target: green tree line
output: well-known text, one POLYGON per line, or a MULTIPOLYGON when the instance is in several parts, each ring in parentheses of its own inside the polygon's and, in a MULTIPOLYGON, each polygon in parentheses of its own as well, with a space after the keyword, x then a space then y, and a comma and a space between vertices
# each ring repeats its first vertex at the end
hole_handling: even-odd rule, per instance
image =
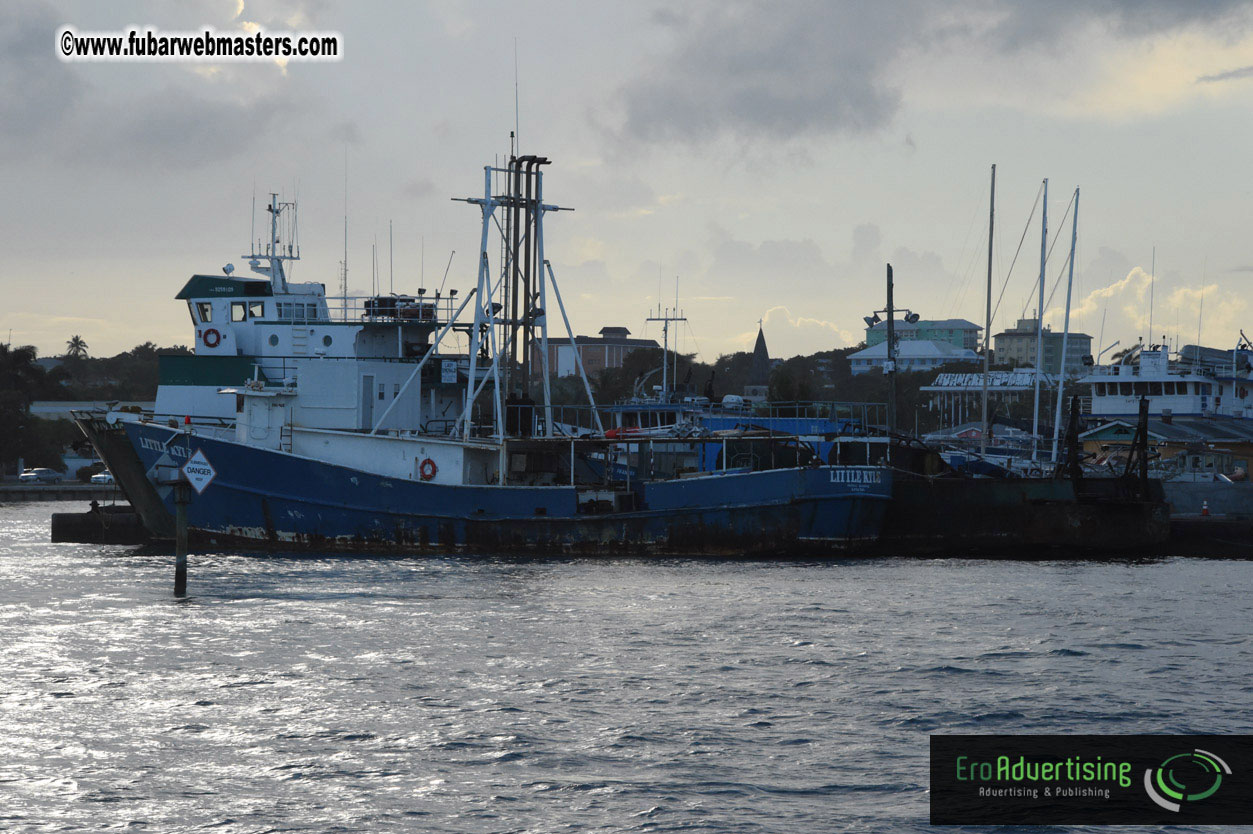
POLYGON ((69 420, 44 420, 30 414, 30 405, 35 400, 73 401, 78 400, 154 400, 158 383, 158 355, 162 353, 188 353, 187 348, 180 346, 163 349, 148 341, 128 351, 106 358, 92 358, 87 354, 88 345, 77 335, 67 341, 67 351, 58 365, 49 369, 39 364, 36 347, 0 344, 0 469, 11 472, 20 458, 29 466, 46 466, 60 470, 63 466, 61 452, 68 445, 83 443, 85 439, 69 420))
MULTIPOLYGON (((879 370, 853 375, 848 357, 866 346, 860 345, 795 357, 775 363, 769 377, 769 400, 773 403, 808 402, 855 402, 887 404, 890 388, 889 379, 879 370)), ((699 362, 691 355, 679 355, 674 373, 675 354, 669 354, 671 379, 677 379, 680 395, 702 396, 712 392, 715 402, 730 394, 742 394, 752 371, 752 353, 739 352, 720 356, 712 363, 699 362)), ((598 405, 606 406, 637 395, 650 396, 661 381, 662 350, 641 348, 627 355, 621 368, 606 369, 593 375, 590 380, 598 405)), ((930 394, 920 389, 933 383, 938 373, 968 373, 981 369, 969 364, 951 364, 928 370, 897 373, 897 400, 898 428, 923 433, 940 428, 944 417, 929 408, 930 394)), ((567 404, 586 404, 586 395, 578 377, 553 378, 554 401, 567 404)), ((1020 403, 1001 417, 1029 417, 1030 403, 1020 403)), ((1010 365, 994 365, 993 370, 1009 370, 1010 365)))

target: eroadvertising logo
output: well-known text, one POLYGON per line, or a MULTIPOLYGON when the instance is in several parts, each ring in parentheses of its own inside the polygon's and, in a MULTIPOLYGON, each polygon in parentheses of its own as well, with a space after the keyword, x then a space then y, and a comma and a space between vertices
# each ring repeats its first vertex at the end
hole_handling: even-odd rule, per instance
POLYGON ((1188 753, 1182 753, 1169 757, 1154 769, 1146 769, 1144 773, 1144 787, 1150 798, 1158 805, 1177 814, 1184 804, 1206 800, 1215 794, 1222 785, 1224 773, 1230 777, 1232 771, 1225 761, 1216 755, 1205 750, 1196 749, 1188 753))
POLYGON ((1015 735, 1011 736, 931 735, 931 823, 940 825, 1025 824, 1093 825, 1110 824, 1253 824, 1253 736, 1089 735, 1015 735))

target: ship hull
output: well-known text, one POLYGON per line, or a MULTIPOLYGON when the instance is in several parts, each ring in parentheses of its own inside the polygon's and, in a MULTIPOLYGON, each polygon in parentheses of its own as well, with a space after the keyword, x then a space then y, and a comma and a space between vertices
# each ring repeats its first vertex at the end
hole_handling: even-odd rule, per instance
POLYGON ((115 469, 128 473, 124 492, 141 500, 145 525, 159 536, 172 529, 174 489, 165 482, 190 455, 200 450, 217 472, 212 481, 187 507, 191 540, 202 545, 289 550, 371 552, 380 551, 613 555, 807 556, 856 552, 877 540, 891 495, 891 471, 881 467, 826 466, 732 473, 636 484, 626 497, 626 508, 585 501, 589 490, 567 486, 459 486, 391 478, 282 452, 189 434, 151 423, 132 422, 109 428, 101 444, 131 460, 115 469))
POLYGON ((1126 483, 1115 479, 1091 479, 1083 481, 1078 491, 1070 480, 1049 478, 1019 479, 956 478, 935 479, 899 474, 894 480, 893 500, 885 520, 880 546, 885 553, 909 553, 919 555, 1007 556, 1015 558, 1089 558, 1112 554, 1149 555, 1157 552, 1170 538, 1170 515, 1159 481, 1150 481, 1146 495, 1140 495, 1126 483))

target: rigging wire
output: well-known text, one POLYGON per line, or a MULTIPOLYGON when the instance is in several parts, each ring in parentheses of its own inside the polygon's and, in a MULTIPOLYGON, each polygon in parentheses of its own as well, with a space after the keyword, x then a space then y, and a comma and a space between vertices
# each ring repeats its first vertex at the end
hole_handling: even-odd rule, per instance
POLYGON ((703 352, 693 330, 692 329, 689 322, 683 322, 683 323, 696 347, 696 357, 703 357, 703 352))
MULTIPOLYGON (((964 296, 969 282, 971 269, 977 258, 980 246, 971 251, 967 249, 971 235, 978 221, 982 214, 981 210, 984 203, 984 199, 981 192, 979 198, 974 201, 974 206, 964 239, 960 251, 957 272, 951 275, 945 289, 945 295, 952 299, 959 295, 964 296), (958 275, 962 275, 961 282, 954 293, 953 283, 958 275), (962 269, 962 264, 968 252, 971 252, 969 265, 962 269)), ((957 304, 951 300, 948 310, 949 317, 955 312, 957 304)))
POLYGON ((1018 258, 1027 233, 1029 230, 1033 219, 1035 210, 1038 208, 1043 189, 1042 183, 1040 188, 1037 192, 1036 200, 1026 223, 1016 251, 1004 280, 1001 291, 998 297, 997 302, 993 309, 993 313, 992 318, 994 319, 1002 301, 1015 265, 1018 258))
MULTIPOLYGON (((1070 256, 1069 253, 1066 259, 1062 266, 1050 292, 1045 304, 1046 309, 1050 306, 1058 288, 1062 277, 1065 274, 1067 266, 1070 262, 1070 256)), ((1054 239, 1054 246, 1058 237, 1065 226, 1065 222, 1073 205, 1073 195, 1071 202, 1058 225, 1058 234, 1054 239)), ((1051 256, 1052 247, 1050 247, 1049 253, 1051 256)))
MULTIPOLYGON (((1052 242, 1049 246, 1045 258, 1045 266, 1050 259, 1053 249, 1061 236, 1074 199, 1072 193, 1072 198, 1063 216, 1057 225, 1054 237, 1052 242)), ((1026 310, 1030 304, 1030 300, 1043 276, 1038 276, 1033 283, 1023 307, 1023 317, 1025 317, 1026 310)), ((1037 311, 1037 315, 1043 315, 1043 311, 1037 311)))
POLYGON ((948 317, 952 318, 963 305, 970 289, 978 282, 971 280, 981 264, 979 260, 978 255, 986 250, 987 234, 985 229, 981 234, 975 246, 972 250, 973 255, 965 267, 962 282, 955 297, 948 310, 948 317))

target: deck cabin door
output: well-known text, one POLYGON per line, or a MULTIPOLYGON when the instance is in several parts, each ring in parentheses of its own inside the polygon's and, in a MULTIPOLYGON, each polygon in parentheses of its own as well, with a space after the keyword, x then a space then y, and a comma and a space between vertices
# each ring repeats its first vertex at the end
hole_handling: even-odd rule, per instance
POLYGON ((373 429, 374 419, 374 397, 375 375, 363 375, 361 387, 361 428, 368 430, 373 429))

